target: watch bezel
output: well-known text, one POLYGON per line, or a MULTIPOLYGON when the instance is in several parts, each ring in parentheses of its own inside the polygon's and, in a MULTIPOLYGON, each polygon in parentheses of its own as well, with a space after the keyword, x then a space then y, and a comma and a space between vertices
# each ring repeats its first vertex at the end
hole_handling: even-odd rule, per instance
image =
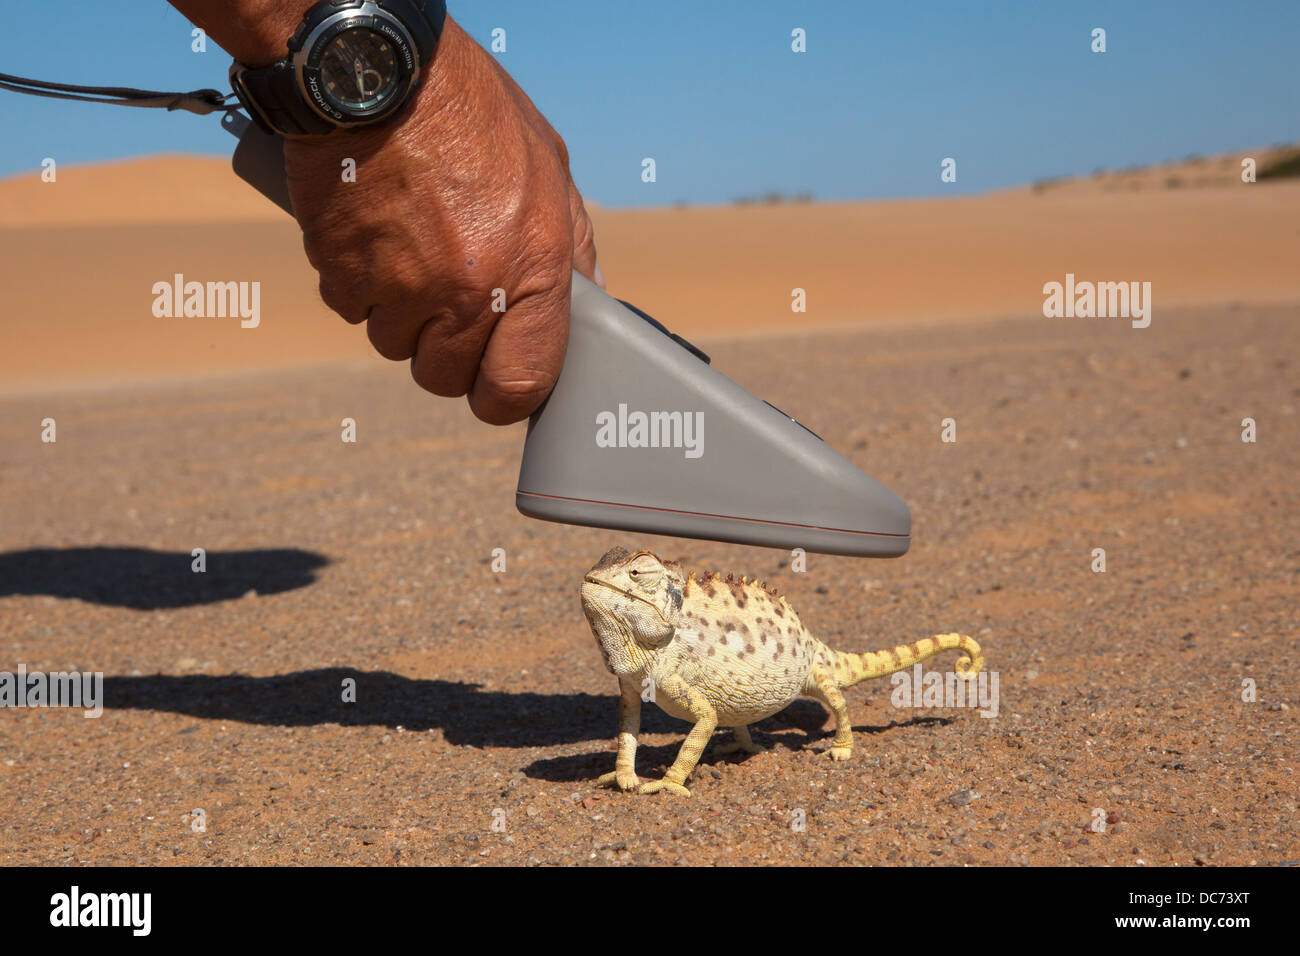
POLYGON ((291 50, 291 60, 297 84, 308 107, 329 122, 339 126, 367 125, 383 119, 400 109, 409 98, 420 77, 420 62, 418 50, 409 29, 394 15, 370 0, 365 0, 356 6, 335 11, 313 26, 296 49, 291 50), (382 35, 395 47, 399 90, 378 106, 362 111, 349 111, 341 109, 326 96, 318 81, 325 48, 339 33, 355 28, 365 28, 382 35))

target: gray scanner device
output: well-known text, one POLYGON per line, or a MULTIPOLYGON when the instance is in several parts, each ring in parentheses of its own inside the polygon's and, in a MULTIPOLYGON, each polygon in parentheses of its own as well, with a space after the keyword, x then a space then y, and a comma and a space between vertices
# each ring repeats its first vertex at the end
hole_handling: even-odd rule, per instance
MULTIPOLYGON (((516 492, 517 510, 530 517, 570 524, 850 556, 893 557, 906 553, 910 542, 910 511, 902 499, 853 465, 806 427, 753 395, 710 366, 708 356, 636 308, 609 295, 575 272, 572 277, 570 332, 563 369, 551 394, 529 421, 516 492)), ((233 158, 234 172, 292 215, 284 169, 283 139, 265 133, 239 113, 228 112, 221 122, 240 139, 233 158)))

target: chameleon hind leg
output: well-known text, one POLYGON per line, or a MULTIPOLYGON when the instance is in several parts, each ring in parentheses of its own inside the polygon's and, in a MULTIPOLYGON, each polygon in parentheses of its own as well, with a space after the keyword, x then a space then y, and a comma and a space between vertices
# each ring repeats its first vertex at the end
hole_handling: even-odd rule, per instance
POLYGON ((733 740, 729 743, 716 746, 713 751, 715 755, 721 756, 738 752, 744 752, 750 754, 764 753, 767 748, 758 745, 753 742, 747 725, 738 725, 733 728, 733 740))
POLYGON ((832 712, 836 719, 836 732, 828 753, 832 760, 841 761, 850 759, 852 748, 852 727, 845 699, 837 683, 831 674, 816 667, 812 675, 817 689, 809 695, 825 704, 832 712))
POLYGON ((682 745, 677 757, 662 779, 641 784, 637 792, 643 794, 655 793, 663 790, 683 796, 690 796, 690 790, 684 786, 685 781, 696 766, 716 727, 717 716, 714 707, 700 691, 690 686, 681 677, 673 676, 659 684, 659 693, 667 696, 690 714, 695 723, 682 745))

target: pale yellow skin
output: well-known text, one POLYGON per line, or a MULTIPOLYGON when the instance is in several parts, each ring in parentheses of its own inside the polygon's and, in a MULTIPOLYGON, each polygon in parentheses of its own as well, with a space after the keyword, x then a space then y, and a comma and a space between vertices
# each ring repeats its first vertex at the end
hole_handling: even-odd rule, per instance
POLYGON ((734 728, 734 742, 724 750, 760 751, 751 741, 747 726, 778 712, 800 697, 810 697, 824 703, 836 717, 836 733, 828 753, 833 760, 848 760, 852 749, 851 724, 841 689, 862 681, 891 674, 948 649, 963 651, 955 671, 970 679, 983 667, 980 646, 967 635, 945 634, 882 651, 859 654, 837 652, 810 635, 790 605, 756 581, 684 574, 680 567, 645 550, 632 554, 618 547, 606 553, 586 575, 582 588, 583 609, 609 670, 620 680, 620 728, 615 772, 603 775, 597 783, 648 794, 662 790, 689 796, 685 783, 717 726, 734 728), (665 712, 694 724, 675 761, 661 780, 641 782, 634 769, 642 694, 652 691, 654 702, 665 712))

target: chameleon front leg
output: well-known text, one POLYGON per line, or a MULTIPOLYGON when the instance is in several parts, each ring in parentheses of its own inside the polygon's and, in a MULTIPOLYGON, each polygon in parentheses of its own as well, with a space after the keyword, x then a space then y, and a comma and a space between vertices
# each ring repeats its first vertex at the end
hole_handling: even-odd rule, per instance
POLYGON ((635 758, 639 728, 641 707, 640 684, 632 677, 620 677, 619 730, 615 771, 602 775, 597 781, 597 786, 615 786, 624 791, 634 790, 641 782, 635 772, 635 758))
POLYGON ((690 796, 690 790, 684 786, 684 782, 696 766, 716 727, 717 717, 714 707, 701 692, 690 686, 681 678, 674 675, 659 683, 658 692, 667 696, 688 712, 695 723, 682 745, 677 758, 661 780, 644 783, 638 789, 638 793, 647 794, 663 790, 683 796, 690 796))

